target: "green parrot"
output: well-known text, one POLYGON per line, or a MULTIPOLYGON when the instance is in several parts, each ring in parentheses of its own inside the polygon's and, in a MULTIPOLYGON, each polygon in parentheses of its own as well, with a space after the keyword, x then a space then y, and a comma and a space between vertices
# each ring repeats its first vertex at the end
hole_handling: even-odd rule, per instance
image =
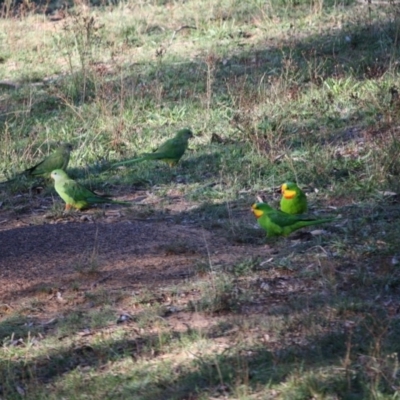
POLYGON ((81 210, 88 207, 93 204, 100 203, 109 203, 126 205, 130 205, 130 203, 120 201, 116 201, 103 196, 98 195, 76 182, 68 177, 68 176, 62 169, 57 169, 51 172, 51 177, 55 182, 55 189, 61 198, 65 201, 66 205, 65 210, 69 210, 72 207, 81 210))
POLYGON ((335 218, 314 219, 299 215, 291 215, 274 209, 265 203, 254 203, 251 208, 258 221, 258 223, 267 233, 267 237, 282 236, 287 236, 296 230, 307 226, 316 225, 333 221, 335 218))
MULTIPOLYGON (((19 176, 34 177, 44 176, 42 177, 49 176, 52 171, 56 169, 66 169, 69 162, 70 157, 70 153, 73 148, 71 144, 65 143, 60 146, 53 152, 39 163, 17 175, 19 176)), ((14 178, 2 183, 6 183, 11 182, 16 179, 14 178)))
POLYGON ((170 167, 177 165, 181 157, 182 157, 188 146, 188 140, 193 137, 192 131, 188 129, 183 129, 178 131, 176 135, 172 138, 163 143, 159 148, 152 153, 144 153, 133 159, 120 162, 112 165, 115 167, 127 164, 139 162, 146 160, 161 160, 167 163, 170 167))
POLYGON ((280 203, 280 210, 288 214, 301 214, 306 213, 308 208, 307 203, 307 198, 305 194, 295 183, 291 182, 287 182, 281 185, 281 189, 282 197, 280 203))

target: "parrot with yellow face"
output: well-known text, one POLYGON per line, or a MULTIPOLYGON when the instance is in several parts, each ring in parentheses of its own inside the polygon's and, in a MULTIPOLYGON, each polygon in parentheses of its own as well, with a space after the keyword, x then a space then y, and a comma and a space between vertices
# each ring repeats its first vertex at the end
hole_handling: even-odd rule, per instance
POLYGON ((280 203, 280 210, 288 214, 303 214, 307 212, 308 207, 307 202, 307 198, 305 194, 295 183, 291 182, 287 182, 282 184, 281 189, 282 197, 280 203))
POLYGON ((317 219, 309 218, 303 215, 293 215, 274 209, 265 203, 256 203, 251 206, 252 211, 256 217, 259 225, 266 231, 267 237, 284 236, 288 236, 293 232, 304 227, 321 224, 333 221, 335 218, 329 218, 317 219))

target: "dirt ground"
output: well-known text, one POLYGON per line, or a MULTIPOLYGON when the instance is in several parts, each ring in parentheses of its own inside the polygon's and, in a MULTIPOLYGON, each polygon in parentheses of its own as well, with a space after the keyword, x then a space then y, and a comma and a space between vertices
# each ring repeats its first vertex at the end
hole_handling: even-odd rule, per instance
POLYGON ((11 211, 0 210, 0 273, 1 303, 12 308, 14 303, 26 300, 42 292, 47 296, 60 297, 77 283, 80 290, 99 288, 109 291, 116 290, 136 290, 140 288, 155 290, 166 285, 178 284, 196 275, 196 265, 212 263, 216 265, 259 255, 267 257, 270 250, 267 246, 237 245, 222 237, 219 232, 198 227, 190 223, 177 223, 167 220, 158 221, 154 218, 136 218, 122 208, 114 205, 107 208, 103 216, 99 216, 99 208, 62 216, 58 218, 48 218, 40 206, 34 207, 32 211, 18 215, 11 211))

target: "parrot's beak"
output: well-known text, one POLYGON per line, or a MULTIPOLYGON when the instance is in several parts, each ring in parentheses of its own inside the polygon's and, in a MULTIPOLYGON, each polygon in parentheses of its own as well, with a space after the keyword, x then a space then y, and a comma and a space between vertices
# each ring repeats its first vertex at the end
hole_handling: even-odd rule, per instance
POLYGON ((284 194, 287 189, 287 184, 285 183, 284 185, 283 183, 280 189, 281 193, 284 194))
POLYGON ((256 217, 257 218, 261 217, 263 215, 263 211, 262 211, 258 209, 257 210, 257 205, 255 204, 253 204, 251 208, 252 210, 252 211, 256 217))
POLYGON ((295 197, 296 196, 296 192, 292 190, 282 190, 282 193, 285 199, 291 199, 295 197))

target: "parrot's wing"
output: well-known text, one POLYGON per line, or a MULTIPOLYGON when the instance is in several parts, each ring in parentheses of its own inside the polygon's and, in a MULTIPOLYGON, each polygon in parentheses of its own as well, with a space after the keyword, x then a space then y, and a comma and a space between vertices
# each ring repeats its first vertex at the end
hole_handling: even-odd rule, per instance
POLYGON ((89 203, 105 203, 114 201, 105 196, 99 195, 95 193, 71 179, 70 179, 64 183, 63 187, 66 194, 72 198, 77 202, 82 201, 89 203))
POLYGON ((185 151, 187 146, 187 142, 181 142, 183 141, 178 139, 174 138, 168 140, 163 144, 156 150, 155 154, 159 154, 163 153, 163 158, 180 158, 183 154, 185 151))
POLYGON ((176 138, 171 138, 173 139, 170 139, 161 144, 155 151, 156 152, 167 152, 171 150, 173 148, 174 144, 174 139, 176 138))
POLYGON ((272 223, 273 223, 281 227, 284 227, 291 226, 296 223, 300 221, 310 221, 314 220, 312 218, 308 218, 301 215, 293 215, 284 213, 277 210, 273 210, 267 214, 272 223))
POLYGON ((142 156, 141 158, 149 160, 150 159, 156 160, 171 159, 179 159, 181 156, 181 154, 174 153, 173 151, 164 151, 162 152, 157 150, 156 152, 152 153, 148 153, 142 154, 142 156))
POLYGON ((40 175, 44 174, 49 173, 54 170, 57 169, 61 168, 62 164, 62 159, 59 154, 57 154, 53 153, 47 157, 42 161, 35 166, 27 170, 33 175, 40 175))
POLYGON ((97 195, 88 189, 71 179, 68 179, 59 186, 61 191, 71 198, 75 201, 83 201, 83 200, 87 201, 88 199, 97 197, 97 195))
POLYGON ((61 169, 65 171, 69 163, 70 157, 71 148, 67 148, 62 151, 62 164, 61 169))
POLYGON ((70 155, 70 149, 59 148, 54 152, 47 157, 42 161, 33 167, 30 168, 26 171, 34 175, 41 175, 48 174, 57 169, 65 169, 68 164, 70 155))

